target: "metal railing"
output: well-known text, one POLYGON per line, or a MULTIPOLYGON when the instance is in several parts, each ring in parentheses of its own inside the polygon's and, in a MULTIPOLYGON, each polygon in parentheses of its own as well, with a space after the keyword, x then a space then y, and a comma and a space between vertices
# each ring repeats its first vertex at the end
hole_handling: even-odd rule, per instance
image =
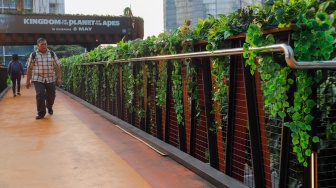
MULTIPOLYGON (((258 98, 257 93, 261 89, 253 83, 258 82, 255 77, 250 76, 249 71, 244 66, 244 59, 235 57, 247 52, 242 48, 233 48, 220 50, 176 54, 114 60, 113 63, 116 67, 103 66, 106 62, 83 63, 78 65, 98 65, 100 86, 108 84, 105 71, 111 71, 107 68, 119 68, 117 83, 116 90, 117 98, 110 100, 111 88, 99 87, 101 90, 97 97, 92 103, 98 107, 154 136, 176 147, 181 147, 184 152, 187 144, 191 152, 189 154, 195 158, 204 155, 210 155, 209 159, 199 159, 213 167, 226 173, 231 177, 248 186, 255 187, 271 187, 278 186, 282 187, 290 181, 298 180, 294 182, 303 181, 315 188, 319 180, 317 179, 319 171, 317 161, 319 156, 313 151, 311 155, 309 168, 304 170, 287 166, 292 158, 278 153, 291 153, 291 151, 282 151, 277 145, 289 148, 291 143, 288 128, 285 134, 277 130, 272 130, 273 135, 279 134, 281 138, 262 135, 257 131, 265 133, 270 126, 274 127, 278 125, 277 118, 271 119, 259 114, 250 112, 257 112, 262 104, 262 98, 258 98), (166 101, 168 105, 159 109, 155 106, 147 106, 146 117, 137 119, 132 112, 127 112, 127 108, 124 104, 122 72, 122 67, 117 64, 132 62, 148 63, 167 59, 167 70, 168 80, 165 92, 167 97, 166 101), (168 60, 179 59, 192 59, 197 71, 196 79, 201 79, 198 84, 200 88, 198 92, 202 92, 202 98, 205 108, 203 117, 197 121, 204 126, 206 132, 201 133, 207 135, 206 142, 202 136, 198 137, 195 130, 202 131, 200 127, 193 126, 188 136, 194 139, 187 143, 185 132, 181 132, 181 136, 169 135, 174 128, 174 134, 183 126, 177 126, 173 115, 169 114, 173 103, 171 92, 172 87, 170 74, 172 63, 168 60), (216 140, 218 136, 209 131, 209 127, 214 120, 206 111, 211 112, 213 102, 211 97, 212 85, 210 71, 211 59, 202 57, 215 57, 218 56, 230 56, 230 73, 226 74, 229 90, 227 98, 230 104, 226 104, 227 112, 218 115, 228 116, 222 126, 227 130, 220 138, 226 144, 225 153, 218 150, 216 140), (274 167, 267 163, 263 164, 260 160, 268 160, 270 156, 261 156, 262 152, 279 157, 271 162, 274 167), (269 141, 277 144, 269 146, 270 150, 258 148, 269 141), (289 169, 294 170, 293 176, 304 174, 304 180, 299 177, 289 177, 289 169), (251 159, 243 155, 252 155, 252 150, 261 151, 259 156, 254 153, 251 159), (153 125, 155 134, 147 131, 148 126, 153 125), (244 165, 238 164, 239 160, 234 160, 235 157, 243 160, 244 165), (237 112, 242 122, 235 122, 237 112), (235 132, 236 127, 242 136, 238 138, 235 132), (244 134, 249 135, 260 135, 253 138, 247 138, 244 134), (250 126, 247 134, 246 124, 255 126, 250 126), (243 101, 244 104, 236 104, 236 101, 243 101), (262 117, 264 128, 260 127, 262 117), (195 152, 196 147, 204 147, 195 152), (244 87, 245 91, 236 89, 244 87), (311 176, 306 175, 308 169, 311 176), (263 137, 263 141, 257 138, 263 137), (145 123, 140 120, 146 119, 145 123), (218 160, 222 160, 220 165, 218 160), (160 121, 156 122, 157 117, 160 121), (255 115, 259 117, 251 117, 255 115)), ((249 52, 256 50, 261 53, 277 53, 284 56, 280 65, 287 65, 294 69, 336 69, 336 60, 322 61, 296 61, 293 49, 288 44, 277 44, 262 47, 250 48, 249 52)), ((134 87, 134 106, 138 105, 136 101, 146 101, 149 95, 152 99, 156 98, 154 90, 146 85, 148 92, 145 97, 135 96, 140 93, 139 86, 134 87)), ((91 96, 86 96, 85 92, 90 90, 90 84, 86 84, 85 79, 91 80, 90 76, 84 75, 80 88, 76 94, 86 100, 91 96)), ((133 63, 133 76, 144 74, 138 63, 133 63)), ((192 110, 189 110, 184 117, 194 117, 192 110)), ((154 74, 149 79, 154 79, 156 71, 148 71, 154 74)), ((320 178, 324 181, 335 181, 325 178, 320 178)), ((193 109, 196 104, 187 107, 193 109)), ((293 90, 288 93, 293 96, 293 90)), ((189 126, 196 123, 189 122, 189 126)), ((182 92, 186 92, 184 87, 182 92)))
MULTIPOLYGON (((336 60, 324 61, 296 61, 294 55, 292 47, 286 44, 274 44, 276 45, 271 45, 260 47, 254 47, 249 49, 249 51, 257 50, 264 53, 269 52, 284 52, 286 62, 290 67, 298 69, 311 69, 332 68, 336 68, 336 60)), ((140 61, 147 61, 164 60, 177 59, 186 58, 205 57, 214 56, 237 55, 242 54, 245 52, 243 48, 235 48, 231 49, 226 49, 222 50, 208 51, 188 53, 168 55, 153 56, 149 57, 133 58, 127 59, 114 60, 115 63, 131 62, 140 61)))

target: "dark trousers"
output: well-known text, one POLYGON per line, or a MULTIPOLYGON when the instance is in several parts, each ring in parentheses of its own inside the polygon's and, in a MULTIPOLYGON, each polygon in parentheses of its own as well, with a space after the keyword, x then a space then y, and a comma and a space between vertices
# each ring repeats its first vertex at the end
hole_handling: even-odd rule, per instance
POLYGON ((46 108, 50 109, 53 105, 55 100, 56 95, 56 91, 55 82, 49 83, 45 83, 33 81, 36 92, 36 97, 37 111, 39 116, 45 116, 46 112, 46 108))
POLYGON ((20 93, 20 85, 21 79, 13 78, 11 78, 12 84, 12 86, 13 94, 17 93, 15 92, 16 90, 16 84, 17 86, 17 92, 20 93))

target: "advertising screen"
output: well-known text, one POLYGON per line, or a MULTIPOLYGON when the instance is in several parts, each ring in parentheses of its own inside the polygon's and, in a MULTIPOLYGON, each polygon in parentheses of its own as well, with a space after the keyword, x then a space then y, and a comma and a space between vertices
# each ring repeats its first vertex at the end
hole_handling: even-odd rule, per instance
POLYGON ((126 34, 129 24, 130 18, 122 17, 88 16, 70 16, 64 15, 60 16, 54 15, 16 15, 0 14, 0 33, 48 33, 89 34, 126 34))

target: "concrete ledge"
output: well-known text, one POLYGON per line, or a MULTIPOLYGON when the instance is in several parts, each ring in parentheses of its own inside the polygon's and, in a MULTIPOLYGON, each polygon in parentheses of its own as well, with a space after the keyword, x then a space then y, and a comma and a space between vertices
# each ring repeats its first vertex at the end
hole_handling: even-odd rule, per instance
POLYGON ((61 92, 69 96, 83 105, 115 124, 134 136, 157 150, 167 156, 171 158, 192 171, 209 182, 218 187, 225 188, 247 188, 249 187, 243 184, 243 183, 236 180, 202 162, 182 151, 168 144, 145 132, 122 120, 108 113, 89 103, 66 91, 60 88, 56 88, 61 92))

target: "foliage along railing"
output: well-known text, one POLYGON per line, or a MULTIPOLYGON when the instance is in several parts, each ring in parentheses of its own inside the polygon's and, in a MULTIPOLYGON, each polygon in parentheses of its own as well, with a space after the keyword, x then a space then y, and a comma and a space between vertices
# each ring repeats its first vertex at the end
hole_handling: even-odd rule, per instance
MULTIPOLYGON (((87 79, 83 79, 85 80, 83 85, 82 85, 84 92, 82 92, 82 95, 85 95, 88 101, 90 101, 96 105, 97 106, 104 109, 104 110, 109 111, 105 106, 105 108, 101 106, 100 105, 105 102, 106 104, 110 100, 106 100, 106 93, 108 92, 115 95, 115 94, 120 92, 121 91, 127 92, 134 93, 133 98, 136 92, 137 93, 141 93, 143 94, 139 94, 136 98, 144 97, 146 98, 150 98, 150 97, 154 98, 157 96, 152 96, 149 92, 145 94, 144 90, 146 90, 147 91, 151 89, 145 89, 143 88, 148 88, 148 85, 152 85, 151 84, 156 82, 157 81, 153 80, 154 77, 147 74, 149 72, 156 72, 156 68, 150 69, 147 67, 152 67, 153 64, 147 62, 146 64, 141 63, 143 68, 147 66, 146 71, 141 71, 143 70, 138 71, 124 74, 124 71, 120 70, 121 65, 116 63, 111 65, 106 66, 108 67, 103 67, 103 65, 108 63, 96 63, 82 64, 82 66, 75 65, 77 66, 75 67, 86 67, 81 70, 85 70, 85 71, 81 73, 84 74, 87 79), (116 81, 119 76, 123 73, 123 79, 129 79, 127 78, 137 77, 137 84, 130 84, 134 86, 130 87, 126 84, 124 86, 130 88, 129 90, 124 89, 117 91, 116 86, 118 82, 116 81), (94 84, 92 81, 94 80, 92 74, 95 74, 97 78, 98 77, 100 85, 99 90, 101 91, 99 91, 92 89, 93 94, 87 93, 92 90, 90 89, 93 86, 90 84, 94 84), (93 101, 94 97, 91 96, 98 96, 96 95, 100 95, 102 96, 98 97, 99 102, 97 101, 93 101), (112 73, 110 72, 115 71, 114 76, 109 76, 105 77, 108 73, 112 73), (139 81, 141 80, 147 80, 148 83, 151 83, 146 86, 144 86, 145 84, 146 85, 144 81, 139 81), (112 83, 114 84, 108 88, 102 86, 106 85, 104 86, 109 85, 112 83), (144 85, 140 88, 136 86, 136 87, 133 85, 140 85, 144 85), (87 70, 88 67, 92 67, 92 70, 87 70), (96 70, 101 70, 98 72, 94 71, 96 70), (131 75, 132 73, 132 76, 125 76, 127 75, 131 75), (111 79, 111 82, 107 81, 111 79), (93 67, 94 66, 96 66, 96 68, 93 67)), ((147 105, 137 105, 140 103, 146 103, 144 98, 140 99, 139 98, 137 103, 133 101, 129 103, 132 104, 134 108, 126 114, 122 111, 118 111, 123 114, 121 118, 141 128, 142 123, 146 124, 145 128, 142 128, 145 131, 155 136, 159 137, 160 134, 165 133, 163 134, 167 134, 170 132, 158 131, 153 132, 152 130, 155 129, 157 130, 159 126, 156 121, 153 120, 153 116, 155 116, 155 118, 160 118, 162 117, 158 117, 158 115, 157 111, 153 108, 149 107, 150 110, 146 110, 142 107, 147 105), (141 112, 142 115, 131 115, 132 111, 141 112), (134 116, 138 119, 136 120, 131 120, 134 116), (140 123, 141 120, 145 120, 144 122, 140 123), (143 114, 148 114, 149 112, 149 115, 145 115, 143 114), (148 127, 147 124, 151 124, 148 127), (131 118, 127 117, 131 116, 131 118)), ((126 65, 127 68, 136 69, 137 64, 135 63, 121 63, 122 65, 126 65)), ((203 122, 196 118, 195 119, 198 120, 197 126, 198 125, 202 127, 207 122, 203 122)), ((186 146, 190 153, 194 153, 191 150, 191 143, 187 143, 186 146)), ((168 73, 166 68, 165 68, 160 71, 160 74, 164 75, 168 73)), ((121 97, 121 98, 112 97, 111 99, 113 100, 113 98, 119 101, 122 100, 120 101, 126 100, 121 97)), ((201 76, 198 74, 201 74, 203 78, 205 74, 198 73, 201 71, 195 71, 197 76, 195 77, 197 77, 201 76)), ((220 128, 225 128, 224 124, 220 123, 216 125, 220 128), (217 125, 220 124, 219 126, 217 125)), ((182 88, 182 93, 186 93, 186 92, 185 90, 190 91, 185 85, 183 90, 182 88)), ((193 65, 199 68, 197 69, 201 69, 204 70, 205 68, 195 64, 193 65)), ((188 63, 193 62, 194 58, 188 58, 188 63)), ((189 108, 196 109, 195 105, 195 103, 193 108, 189 102, 188 104, 189 108)), ((189 92, 188 91, 187 93, 189 93, 190 99, 186 99, 186 100, 191 101, 193 100, 191 96, 189 92)), ((187 117, 183 119, 194 119, 194 118, 186 118, 189 116, 184 114, 183 117, 187 117)), ((203 87, 201 85, 197 84, 196 83, 196 88, 201 87, 203 87)), ((185 64, 184 65, 185 70, 186 68, 191 65, 185 64)), ((229 76, 229 78, 235 80, 231 77, 235 77, 232 75, 229 76)), ((217 130, 210 127, 209 130, 214 131, 212 130, 217 130)), ((209 159, 204 158, 203 161, 208 161, 209 159)), ((165 108, 162 109, 168 111, 170 110, 166 108, 165 108)), ((227 122, 228 120, 223 119, 223 122, 227 122)), ((189 123, 189 127, 191 124, 195 125, 195 123, 189 123)), ((69 66, 69 69, 65 69, 65 72, 71 68, 69 66)), ((150 102, 148 102, 148 106, 151 106, 150 102)), ((218 131, 217 134, 222 133, 221 131, 218 131)), ((272 161, 272 163, 280 163, 278 162, 272 161)), ((128 109, 127 105, 123 108, 128 109)), ((173 64, 174 63, 170 63, 171 68, 173 64)), ((123 85, 123 82, 121 81, 120 85, 123 85)), ((199 97, 195 100, 200 99, 202 98, 200 97, 199 97)), ((204 106, 204 102, 200 102, 204 106)), ((180 143, 176 145, 178 148, 180 143)), ((277 157, 279 159, 279 155, 279 151, 277 157)), ((273 154, 273 158, 277 155, 273 154)), ((193 117, 200 117, 198 116, 190 116, 193 117)), ((166 139, 167 142, 169 142, 169 139, 166 139)), ((272 172, 276 171, 273 168, 272 172)), ((216 117, 219 117, 224 115, 220 115, 216 117)), ((244 152, 241 154, 245 156, 244 152)), ((203 88, 203 90, 202 93, 205 93, 203 88)), ((226 100, 228 100, 227 96, 226 98, 225 96, 226 100)), ((153 101, 149 99, 148 99, 148 101, 153 101)), ((202 109, 199 111, 202 113, 202 109)), ((223 141, 223 138, 219 139, 223 141)), ((75 85, 79 85, 77 84, 72 84, 75 85)), ((127 80, 128 84, 129 80, 127 80)), ((78 91, 77 89, 77 93, 78 95, 78 91)), ((224 106, 228 106, 226 105, 224 104, 224 106)), ((218 112, 214 114, 218 114, 218 112)), ((161 124, 161 126, 165 123, 161 124)), ((217 145, 219 145, 218 143, 217 141, 217 145)), ((209 154, 205 154, 203 155, 207 155, 209 154)), ((185 76, 182 77, 186 78, 185 76)), ((116 114, 111 113, 114 115, 116 114)), ((181 136, 180 134, 177 135, 181 136)), ((265 109, 267 109, 266 106, 265 109)), ((235 89, 230 89, 233 90, 235 89)), ((125 97, 126 99, 126 94, 125 97)), ((187 112, 190 113, 192 112, 187 112)), ((234 112, 237 113, 239 112, 234 112)), ((225 114, 227 113, 222 113, 225 114)), ((177 128, 180 129, 182 128, 177 128)), ((186 136, 189 137, 191 136, 186 136)), ((252 138, 251 141, 253 140, 252 138)), ((218 160, 220 159, 215 159, 218 160)))
MULTIPOLYGON (((217 148, 224 142, 221 152, 233 151, 235 145, 234 138, 225 131, 234 131, 231 126, 236 126, 238 120, 235 103, 251 99, 247 94, 237 95, 235 86, 240 86, 246 89, 246 85, 240 85, 241 78, 237 74, 242 68, 232 62, 242 62, 239 56, 223 57, 179 60, 152 62, 143 62, 140 68, 133 63, 114 64, 114 60, 150 56, 172 54, 237 47, 244 47, 246 63, 253 80, 259 77, 260 87, 262 95, 258 105, 263 111, 249 107, 255 110, 257 114, 247 111, 249 118, 243 121, 247 124, 238 130, 262 136, 272 128, 265 126, 266 132, 255 130, 254 124, 262 125, 271 122, 275 123, 279 122, 290 129, 291 145, 298 161, 304 166, 309 166, 309 158, 312 152, 318 151, 314 146, 322 147, 326 137, 316 133, 314 126, 318 121, 315 112, 321 105, 316 98, 316 88, 324 84, 326 72, 318 70, 296 70, 284 65, 274 53, 261 54, 256 51, 250 51, 250 47, 259 47, 284 41, 293 47, 296 59, 303 61, 326 60, 334 58, 335 14, 335 3, 331 1, 296 2, 292 1, 285 2, 279 1, 269 1, 262 7, 247 7, 227 16, 221 14, 218 20, 212 16, 204 20, 199 20, 193 30, 184 28, 171 33, 162 33, 144 40, 120 41, 116 47, 96 48, 85 56, 75 56, 63 61, 63 66, 69 67, 65 70, 65 88, 79 94, 79 90, 86 91, 83 97, 92 103, 100 95, 114 102, 112 105, 119 109, 115 111, 119 118, 132 122, 147 132, 155 133, 158 137, 204 161, 209 161, 210 165, 227 173, 233 173, 232 165, 238 165, 237 175, 244 168, 237 163, 230 161, 233 157, 227 154, 219 160, 217 148), (202 149, 205 155, 198 157, 194 147, 198 144, 194 134, 199 127, 194 127, 191 132, 185 131, 196 124, 205 126, 206 146, 202 149), (90 69, 99 65, 77 66, 79 64, 98 61, 107 61, 104 68, 90 69), (195 42, 207 39, 201 46, 195 42), (99 80, 98 74, 104 77, 106 82, 99 80), (171 125, 175 125, 176 130, 172 130, 172 126, 167 126, 168 120, 171 125), (103 91, 101 86, 107 88, 114 92, 103 91), (260 119, 259 114, 266 114, 265 119, 260 119), (190 114, 190 121, 184 114, 190 114), (285 37, 277 35, 282 33, 285 37), (75 82, 71 78, 80 81, 75 82), (277 29, 267 29, 277 27, 277 29)), ((284 151, 281 156, 277 148, 258 157, 258 153, 253 153, 253 157, 246 157, 251 152, 243 150, 237 154, 253 161, 254 171, 259 158, 281 158, 288 162, 289 158, 284 151)), ((282 135, 281 144, 271 143, 269 139, 258 141, 251 139, 256 135, 250 135, 250 144, 258 149, 261 144, 285 147, 284 142, 285 135, 282 135)), ((264 164, 272 166, 280 177, 280 183, 289 184, 283 175, 286 168, 264 160, 264 164)), ((333 139, 334 122, 327 118, 322 119, 328 119, 327 138, 333 139)), ((253 173, 256 186, 269 184, 268 180, 264 182, 256 182, 260 174, 258 170, 253 173)), ((330 114, 330 108, 326 108, 326 114, 330 114)), ((300 180, 291 181, 298 185, 300 180)), ((242 176, 236 179, 243 181, 242 176)), ((247 145, 241 141, 239 145, 247 145)), ((280 137, 275 133, 275 138, 280 137)), ((259 87, 258 83, 252 83, 259 87)))

